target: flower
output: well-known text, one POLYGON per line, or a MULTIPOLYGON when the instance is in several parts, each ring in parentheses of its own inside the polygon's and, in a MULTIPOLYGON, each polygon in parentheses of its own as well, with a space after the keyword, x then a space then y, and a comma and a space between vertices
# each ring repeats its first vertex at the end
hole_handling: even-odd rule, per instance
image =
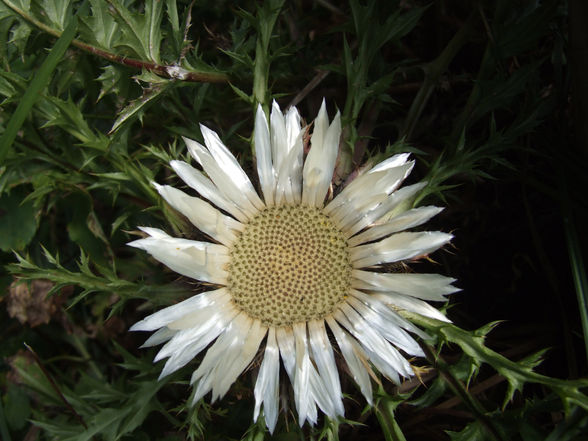
POLYGON ((317 421, 317 408, 333 419, 344 414, 341 386, 332 341, 336 342, 347 367, 368 403, 372 404, 371 366, 395 383, 414 374, 405 356, 424 356, 411 334, 425 336, 421 330, 397 313, 400 309, 447 321, 444 315, 424 301, 444 301, 446 295, 456 291, 453 279, 434 274, 382 273, 381 265, 428 255, 450 241, 452 235, 441 232, 407 232, 403 231, 422 224, 441 211, 438 207, 405 208, 425 183, 398 188, 414 166, 407 153, 393 156, 360 175, 330 201, 328 197, 338 151, 341 125, 339 112, 330 125, 324 101, 314 124, 309 153, 304 161, 303 133, 297 109, 292 108, 284 115, 274 101, 269 124, 260 106, 255 119, 255 144, 258 176, 263 198, 259 196, 247 175, 216 133, 201 125, 205 146, 185 138, 190 155, 201 165, 203 172, 182 161, 171 161, 171 168, 203 198, 191 196, 171 186, 154 184, 161 196, 213 240, 208 242, 171 237, 160 229, 141 227, 148 237, 130 242, 181 275, 218 286, 153 314, 132 326, 132 331, 156 331, 143 346, 153 346, 167 341, 154 360, 167 359, 161 377, 180 369, 210 345, 190 381, 195 387, 193 403, 212 391, 212 401, 224 396, 237 377, 249 366, 265 339, 262 359, 254 389, 255 402, 254 419, 258 418, 262 404, 266 426, 273 432, 278 418, 280 358, 291 383, 300 424, 317 421))

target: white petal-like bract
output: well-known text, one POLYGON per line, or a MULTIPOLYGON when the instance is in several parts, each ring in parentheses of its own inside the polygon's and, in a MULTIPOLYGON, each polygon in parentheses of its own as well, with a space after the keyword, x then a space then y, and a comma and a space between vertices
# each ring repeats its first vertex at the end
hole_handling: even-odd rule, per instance
POLYGON ((397 154, 366 171, 365 167, 343 190, 333 192, 332 179, 339 151, 341 120, 339 112, 330 123, 324 101, 314 122, 308 155, 304 158, 303 138, 306 131, 296 108, 290 108, 284 115, 276 102, 272 103, 269 120, 260 105, 255 112, 254 142, 259 193, 239 163, 215 132, 204 126, 200 126, 205 145, 184 137, 189 152, 202 169, 174 159, 170 165, 180 178, 200 196, 192 195, 168 185, 153 184, 164 200, 210 238, 211 242, 172 237, 157 227, 139 227, 145 236, 128 244, 144 250, 173 271, 214 287, 156 312, 132 326, 131 331, 155 331, 142 346, 147 347, 163 344, 154 361, 166 359, 161 378, 187 366, 196 357, 202 358, 193 371, 191 381, 194 386, 193 403, 210 393, 212 402, 223 397, 249 365, 257 370, 254 392, 253 420, 262 416, 272 434, 279 422, 281 365, 287 374, 282 380, 290 382, 299 424, 318 422, 319 411, 331 418, 343 417, 345 409, 337 357, 341 358, 368 404, 373 404, 372 383, 377 371, 396 384, 415 372, 406 357, 423 357, 423 352, 416 338, 427 338, 425 333, 402 315, 402 310, 443 321, 449 319, 426 301, 446 301, 446 296, 458 290, 454 279, 435 274, 386 273, 386 264, 423 258, 448 243, 453 236, 444 232, 405 231, 420 226, 443 210, 433 206, 413 208, 411 203, 426 184, 422 182, 399 188, 415 166, 408 153, 397 154))

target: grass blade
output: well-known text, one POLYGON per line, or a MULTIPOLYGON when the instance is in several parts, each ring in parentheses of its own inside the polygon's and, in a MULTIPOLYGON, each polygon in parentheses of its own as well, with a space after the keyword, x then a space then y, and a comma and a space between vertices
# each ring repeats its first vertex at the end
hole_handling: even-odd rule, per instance
POLYGON ((34 76, 16 109, 9 121, 5 131, 0 139, 0 162, 2 162, 7 155, 15 139, 18 132, 39 96, 50 80, 51 76, 57 65, 62 58, 74 37, 77 29, 77 18, 74 17, 59 38, 41 66, 34 76))

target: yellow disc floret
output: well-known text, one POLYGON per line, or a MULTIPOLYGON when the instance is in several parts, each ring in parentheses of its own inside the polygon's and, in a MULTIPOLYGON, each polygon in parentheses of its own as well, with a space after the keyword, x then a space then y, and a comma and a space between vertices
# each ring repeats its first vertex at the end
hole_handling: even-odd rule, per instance
POLYGON ((252 317, 261 320, 264 324, 277 327, 326 317, 342 301, 350 289, 351 265, 347 242, 340 231, 322 209, 305 206, 276 206, 263 209, 250 220, 231 248, 228 288, 236 305, 252 317))

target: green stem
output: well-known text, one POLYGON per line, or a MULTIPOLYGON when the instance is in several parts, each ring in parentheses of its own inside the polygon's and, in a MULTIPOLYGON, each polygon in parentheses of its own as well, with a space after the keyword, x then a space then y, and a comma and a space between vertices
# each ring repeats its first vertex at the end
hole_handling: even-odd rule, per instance
POLYGON ((88 429, 88 427, 82 416, 77 412, 65 397, 51 375, 49 373, 44 366, 42 362, 36 353, 28 344, 24 343, 25 346, 29 351, 32 355, 35 361, 49 382, 54 391, 55 391, 68 410, 69 410, 85 429, 88 429))
POLYGON ((386 441, 406 441, 406 439, 394 416, 395 403, 390 400, 383 398, 385 399, 380 399, 376 405, 376 414, 384 435, 386 441))
POLYGON ((253 96, 255 103, 260 103, 262 106, 266 115, 269 113, 268 91, 267 89, 269 73, 269 58, 267 52, 268 48, 263 46, 261 38, 258 38, 256 45, 256 51, 253 84, 253 96))
MULTIPOLYGON (((546 386, 558 394, 568 410, 570 404, 576 404, 588 411, 588 397, 580 390, 588 387, 588 380, 584 379, 574 380, 564 380, 545 376, 533 371, 532 366, 522 363, 516 363, 485 346, 483 336, 476 332, 466 331, 452 324, 429 318, 403 310, 402 315, 418 326, 438 335, 442 341, 456 344, 472 359, 489 364, 509 381, 509 384, 521 388, 525 382, 532 382, 546 386)), ((485 333, 491 328, 486 327, 485 333)))
POLYGON ((453 391, 472 412, 476 418, 482 425, 486 429, 489 436, 492 440, 503 440, 505 439, 497 428, 493 425, 492 420, 487 417, 487 412, 482 405, 475 397, 471 395, 462 383, 453 373, 451 366, 443 360, 441 356, 436 355, 428 345, 421 343, 423 349, 427 358, 439 372, 441 376, 453 391))
POLYGON ((257 37, 254 67, 253 90, 253 98, 255 103, 260 103, 268 116, 269 112, 269 94, 268 90, 269 72, 271 60, 269 53, 269 45, 273 30, 283 4, 283 0, 269 0, 258 7, 257 16, 257 25, 258 33, 257 37))

